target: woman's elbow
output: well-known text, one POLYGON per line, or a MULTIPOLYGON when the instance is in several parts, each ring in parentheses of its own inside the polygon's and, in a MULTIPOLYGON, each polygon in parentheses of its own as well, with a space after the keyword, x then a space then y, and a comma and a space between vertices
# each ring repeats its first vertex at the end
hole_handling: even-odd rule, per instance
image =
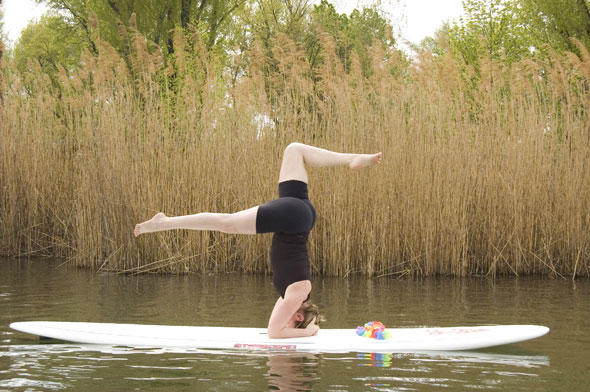
POLYGON ((273 328, 269 327, 267 330, 267 334, 269 338, 273 339, 277 339, 282 337, 281 333, 280 333, 281 331, 275 328, 273 328))

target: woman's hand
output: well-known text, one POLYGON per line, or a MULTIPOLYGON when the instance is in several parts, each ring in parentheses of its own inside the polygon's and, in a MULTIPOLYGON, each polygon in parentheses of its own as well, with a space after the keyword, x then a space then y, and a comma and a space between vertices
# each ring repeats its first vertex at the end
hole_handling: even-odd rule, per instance
POLYGON ((309 334, 308 336, 316 336, 320 328, 316 323, 316 321, 315 316, 310 323, 309 323, 305 329, 309 334))

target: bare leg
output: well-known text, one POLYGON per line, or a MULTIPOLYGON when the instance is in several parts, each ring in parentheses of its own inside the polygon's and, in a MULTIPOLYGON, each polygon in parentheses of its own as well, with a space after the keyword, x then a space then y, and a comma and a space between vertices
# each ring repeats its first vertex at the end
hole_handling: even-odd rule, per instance
POLYGON ((347 165, 352 169, 358 169, 364 167, 371 166, 380 162, 382 158, 382 153, 370 154, 359 154, 339 153, 299 143, 291 143, 285 149, 279 177, 279 182, 291 180, 298 180, 308 183, 307 172, 305 168, 306 164, 312 167, 326 167, 347 165))
MULTIPOLYGON (((183 216, 169 217, 162 213, 157 214, 149 220, 136 225, 134 232, 135 236, 145 233, 177 229, 206 230, 211 230, 235 234, 256 234, 256 218, 258 206, 232 214, 222 213, 211 213, 207 212, 183 216)), ((291 143, 285 149, 279 177, 279 182, 290 180, 298 180, 308 183, 307 172, 305 168, 306 164, 313 167, 323 167, 347 165, 352 169, 356 169, 373 165, 381 161, 382 153, 370 154, 349 154, 339 153, 299 143, 291 143)))
POLYGON ((234 234, 256 234, 256 217, 258 206, 232 214, 220 213, 200 213, 191 215, 172 217, 168 217, 162 213, 156 214, 152 219, 136 225, 134 232, 135 236, 146 233, 160 231, 179 229, 204 230, 211 230, 234 234))

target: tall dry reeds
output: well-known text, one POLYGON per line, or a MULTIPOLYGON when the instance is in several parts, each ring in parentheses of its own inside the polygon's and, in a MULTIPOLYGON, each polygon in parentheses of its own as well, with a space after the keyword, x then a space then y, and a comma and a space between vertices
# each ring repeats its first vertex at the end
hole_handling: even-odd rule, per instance
POLYGON ((132 237, 133 226, 161 210, 171 216, 206 211, 235 212, 274 198, 282 150, 289 142, 298 141, 340 151, 385 152, 381 166, 356 173, 342 168, 310 170, 310 195, 320 215, 309 241, 313 272, 341 276, 359 273, 373 275, 511 275, 590 276, 590 139, 589 93, 590 57, 582 46, 583 58, 554 56, 550 65, 530 60, 504 68, 501 63, 482 60, 480 76, 451 55, 435 56, 425 52, 409 65, 397 52, 372 48, 373 71, 369 79, 362 76, 358 58, 353 58, 350 73, 344 73, 329 36, 322 36, 322 65, 312 71, 301 49, 283 35, 269 54, 255 46, 246 75, 233 82, 195 39, 192 47, 178 34, 175 57, 168 64, 132 30, 132 61, 126 63, 106 44, 100 44, 98 58, 84 53, 81 68, 71 76, 62 70, 57 87, 34 63, 25 75, 3 63, 0 154, 0 253, 13 256, 44 255, 64 257, 72 264, 97 269, 135 272, 240 271, 269 272, 268 253, 270 235, 240 236, 209 232, 176 231, 132 237))

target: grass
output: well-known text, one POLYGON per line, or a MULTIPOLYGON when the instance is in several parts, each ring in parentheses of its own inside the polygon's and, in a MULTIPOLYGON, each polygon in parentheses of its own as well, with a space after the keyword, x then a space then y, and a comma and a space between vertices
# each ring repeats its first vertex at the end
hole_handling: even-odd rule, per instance
POLYGON ((313 273, 330 275, 415 276, 446 275, 460 276, 537 275, 573 278, 590 275, 590 118, 587 82, 590 78, 590 56, 556 56, 550 64, 529 60, 507 67, 482 59, 481 74, 470 83, 476 72, 449 54, 437 57, 425 53, 408 65, 396 54, 374 48, 374 74, 364 79, 357 61, 345 75, 326 42, 323 65, 312 72, 300 50, 285 39, 274 50, 277 68, 270 68, 261 52, 254 50, 247 74, 232 85, 213 57, 197 47, 175 54, 174 72, 136 36, 131 69, 103 42, 98 58, 83 54, 83 67, 70 75, 62 70, 53 81, 33 63, 28 74, 20 74, 9 64, 3 63, 0 139, 0 253, 11 256, 41 255, 67 258, 69 263, 92 269, 129 272, 269 272, 268 254, 270 235, 239 236, 208 232, 177 231, 132 237, 133 226, 160 211, 173 216, 203 211, 234 212, 274 198, 282 149, 290 142, 298 141, 342 152, 385 152, 381 166, 356 173, 341 168, 310 171, 310 195, 320 215, 309 241, 313 273), (273 120, 261 126, 253 120, 258 113, 273 120), (388 72, 393 66, 404 72, 388 72))

